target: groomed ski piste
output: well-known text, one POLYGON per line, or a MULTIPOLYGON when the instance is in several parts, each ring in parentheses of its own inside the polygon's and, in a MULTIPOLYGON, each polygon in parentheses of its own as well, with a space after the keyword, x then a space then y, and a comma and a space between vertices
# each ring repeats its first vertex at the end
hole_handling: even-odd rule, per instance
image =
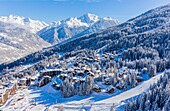
POLYGON ((61 96, 59 91, 57 91, 51 87, 52 82, 42 87, 31 87, 23 89, 19 89, 14 96, 10 97, 10 99, 6 102, 4 106, 0 108, 0 110, 5 111, 55 111, 60 108, 64 108, 65 111, 110 111, 112 107, 115 111, 123 111, 124 104, 129 100, 141 94, 149 89, 150 85, 155 84, 164 73, 163 71, 162 73, 158 73, 155 77, 148 79, 148 77, 144 77, 145 81, 142 82, 135 87, 124 90, 122 90, 112 94, 107 94, 102 92, 98 94, 99 93, 93 93, 89 96, 75 96, 67 98, 64 98, 61 96))

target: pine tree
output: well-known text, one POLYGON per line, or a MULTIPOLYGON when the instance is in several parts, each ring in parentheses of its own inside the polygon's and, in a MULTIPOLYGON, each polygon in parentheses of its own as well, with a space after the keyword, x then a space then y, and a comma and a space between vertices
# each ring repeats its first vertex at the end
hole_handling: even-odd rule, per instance
POLYGON ((145 107, 144 111, 149 111, 150 109, 151 104, 149 100, 148 99, 145 103, 145 107))
POLYGON ((157 67, 153 64, 149 66, 148 70, 148 74, 151 78, 152 77, 156 75, 156 70, 157 72, 156 68, 157 67))
POLYGON ((75 91, 74 88, 74 87, 71 81, 70 82, 68 78, 67 77, 61 85, 61 95, 66 98, 67 97, 73 96, 75 92, 73 91, 75 91))
POLYGON ((166 102, 164 106, 163 111, 170 111, 170 96, 169 98, 166 102))

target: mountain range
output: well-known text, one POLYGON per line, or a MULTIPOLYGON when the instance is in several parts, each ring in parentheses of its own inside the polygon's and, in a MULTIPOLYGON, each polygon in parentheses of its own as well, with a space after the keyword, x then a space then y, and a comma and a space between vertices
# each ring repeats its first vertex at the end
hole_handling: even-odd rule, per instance
POLYGON ((19 16, 15 15, 3 16, 0 17, 0 48, 1 46, 0 53, 0 63, 13 61, 31 53, 32 53, 46 47, 51 46, 51 44, 56 44, 68 39, 81 36, 87 34, 93 33, 100 30, 113 26, 117 25, 119 22, 108 17, 103 18, 96 16, 98 15, 90 14, 86 14, 80 17, 72 17, 65 20, 55 22, 48 24, 42 21, 36 20, 34 20, 28 17, 19 16))
POLYGON ((0 17, 0 21, 7 23, 11 23, 17 25, 18 25, 18 26, 30 31, 30 32, 35 33, 39 31, 47 26, 48 26, 48 24, 42 21, 36 20, 34 20, 28 17, 19 16, 15 15, 11 15, 7 16, 2 16, 0 17))
MULTIPOLYGON (((34 58, 41 55, 44 55, 49 57, 55 53, 66 53, 66 55, 70 52, 74 53, 72 52, 80 51, 86 49, 93 49, 99 52, 115 51, 126 50, 133 47, 137 50, 141 48, 137 47, 142 47, 147 52, 151 51, 150 50, 150 49, 159 52, 160 57, 163 58, 163 57, 170 58, 170 18, 170 4, 167 5, 163 6, 162 6, 148 11, 142 14, 123 23, 92 34, 82 36, 69 41, 54 45, 50 47, 35 53, 29 55, 25 57, 20 59, 13 63, 9 63, 8 65, 2 65, 1 67, 9 66, 10 65, 12 66, 20 61, 26 60, 25 63, 34 62, 29 59, 30 58, 34 58), (146 50, 147 46, 149 48, 151 48, 146 50)), ((41 57, 37 60, 41 60, 45 58, 41 57)), ((143 53, 142 56, 144 56, 143 53)))
POLYGON ((83 16, 77 17, 72 17, 65 20, 54 22, 52 23, 48 26, 41 30, 37 33, 41 38, 48 42, 52 44, 56 44, 68 39, 71 38, 79 37, 84 35, 93 33, 109 27, 115 26, 119 24, 119 21, 117 20, 113 20, 113 19, 109 17, 105 17, 103 18, 93 14, 87 13, 89 14, 84 14, 83 16))
POLYGON ((12 60, 15 60, 26 55, 42 49, 44 47, 50 46, 50 44, 46 42, 37 35, 26 30, 25 29, 13 24, 6 23, 2 22, 0 22, 0 56, 0 63, 4 62, 8 62, 12 60))

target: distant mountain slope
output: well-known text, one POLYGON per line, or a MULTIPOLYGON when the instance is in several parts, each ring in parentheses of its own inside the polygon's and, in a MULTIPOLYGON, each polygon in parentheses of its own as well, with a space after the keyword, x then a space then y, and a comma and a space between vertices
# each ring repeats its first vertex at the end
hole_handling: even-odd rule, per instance
POLYGON ((116 20, 111 19, 113 18, 102 18, 97 16, 93 14, 86 14, 80 17, 72 17, 65 20, 60 21, 52 23, 51 25, 45 28, 38 32, 38 35, 44 39, 46 41, 52 44, 55 44, 68 39, 72 37, 76 37, 81 36, 87 34, 93 33, 103 29, 105 29, 109 27, 118 25, 120 23, 116 20))
MULTIPOLYGON (((156 44, 158 45, 159 43, 160 47, 168 47, 167 44, 170 44, 169 42, 169 38, 168 38, 170 30, 170 4, 168 4, 168 5, 156 8, 149 11, 139 16, 119 25, 115 27, 112 27, 108 29, 89 35, 84 36, 73 40, 64 44, 60 45, 60 50, 65 52, 70 51, 78 48, 79 46, 79 49, 90 48, 95 49, 99 49, 107 45, 104 50, 109 50, 111 51, 123 48, 127 48, 131 47, 142 46, 152 47, 156 48, 156 44), (153 43, 155 43, 155 45, 153 46, 149 46, 153 43)), ((58 46, 59 45, 56 45, 57 48, 58 46)))
POLYGON ((7 16, 2 16, 0 17, 0 21, 7 23, 12 23, 16 25, 16 24, 19 25, 20 25, 24 28, 32 32, 33 33, 35 33, 40 30, 46 27, 47 25, 48 27, 48 24, 42 21, 34 20, 32 20, 32 19, 21 16, 11 15, 7 16))
POLYGON ((28 31, 23 28, 21 28, 12 24, 1 22, 0 23, 0 56, 0 63, 4 62, 8 62, 12 60, 15 60, 28 54, 32 53, 41 49, 44 47, 50 46, 48 45, 50 44, 46 42, 39 37, 39 36, 28 31))

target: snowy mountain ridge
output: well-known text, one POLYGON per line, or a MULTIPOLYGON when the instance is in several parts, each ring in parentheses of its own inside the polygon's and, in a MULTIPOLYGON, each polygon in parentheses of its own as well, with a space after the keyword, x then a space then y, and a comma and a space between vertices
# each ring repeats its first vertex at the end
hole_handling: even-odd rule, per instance
POLYGON ((41 39, 39 36, 19 26, 13 24, 5 23, 0 21, 0 48, 0 63, 7 62, 14 60, 15 60, 26 55, 42 49, 44 47, 46 47, 50 45, 50 44, 41 39))
POLYGON ((19 16, 15 15, 10 15, 8 16, 2 16, 0 17, 0 21, 7 23, 10 23, 20 25, 24 28, 32 32, 33 33, 35 33, 45 27, 49 25, 48 24, 42 21, 34 20, 28 17, 19 16))
POLYGON ((55 44, 60 42, 64 40, 66 40, 72 37, 76 37, 81 36, 87 34, 93 33, 103 29, 105 29, 109 27, 115 26, 119 24, 119 22, 118 20, 114 20, 110 17, 104 17, 104 18, 97 16, 98 15, 87 13, 89 14, 84 14, 83 16, 77 17, 71 17, 65 20, 54 22, 52 23, 48 26, 41 30, 37 33, 43 39, 48 42, 52 44, 55 44))

